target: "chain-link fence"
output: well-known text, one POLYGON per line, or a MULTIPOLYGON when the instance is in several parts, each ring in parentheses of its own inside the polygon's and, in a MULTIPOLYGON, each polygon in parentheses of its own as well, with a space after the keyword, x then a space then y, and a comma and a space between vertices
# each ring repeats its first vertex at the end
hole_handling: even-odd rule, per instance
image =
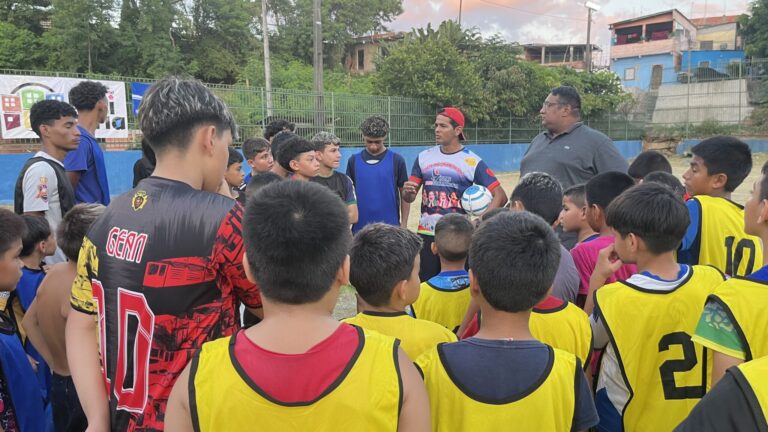
MULTIPOLYGON (((693 51, 684 53, 674 61, 680 63, 670 66, 647 64, 646 74, 642 75, 640 70, 632 70, 632 75, 637 77, 631 88, 638 103, 632 115, 647 118, 648 130, 652 133, 685 137, 694 137, 718 134, 755 135, 768 135, 768 59, 746 60, 740 57, 732 58, 726 57, 744 55, 741 51, 693 51)), ((628 69, 617 72, 626 78, 628 69)))
MULTIPOLYGON (((673 67, 649 66, 647 84, 631 88, 636 103, 623 106, 611 113, 585 119, 586 123, 616 140, 640 140, 651 131, 681 138, 717 133, 746 133, 764 135, 768 133, 768 61, 709 61, 690 55, 682 58, 682 63, 673 67)), ((390 124, 389 144, 394 146, 434 144, 433 124, 437 107, 416 99, 388 96, 356 95, 325 92, 322 96, 311 92, 280 89, 271 91, 271 107, 264 88, 239 85, 206 84, 226 102, 234 114, 240 129, 240 139, 261 135, 266 124, 277 117, 296 123, 298 134, 310 137, 320 130, 328 130, 339 136, 344 145, 359 145, 361 141, 359 126, 364 119, 372 115, 384 116, 390 124)), ((468 122, 465 131, 469 143, 526 143, 542 130, 536 112, 526 118, 505 116, 479 122, 468 122)), ((140 138, 131 100, 131 83, 151 83, 156 80, 143 78, 15 70, 0 70, 0 75, 47 76, 120 81, 125 82, 130 145, 137 145, 140 138)), ((0 145, 13 142, 0 139, 0 145)))

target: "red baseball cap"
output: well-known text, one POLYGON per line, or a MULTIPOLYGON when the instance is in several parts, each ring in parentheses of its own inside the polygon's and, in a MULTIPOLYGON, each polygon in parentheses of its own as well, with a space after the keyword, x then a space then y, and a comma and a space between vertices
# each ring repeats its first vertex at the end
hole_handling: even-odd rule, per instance
MULTIPOLYGON (((465 124, 465 119, 463 113, 458 109, 454 107, 444 107, 438 114, 449 118, 456 123, 461 127, 464 128, 465 124)), ((459 140, 465 140, 465 137, 462 130, 462 132, 459 136, 459 140)))

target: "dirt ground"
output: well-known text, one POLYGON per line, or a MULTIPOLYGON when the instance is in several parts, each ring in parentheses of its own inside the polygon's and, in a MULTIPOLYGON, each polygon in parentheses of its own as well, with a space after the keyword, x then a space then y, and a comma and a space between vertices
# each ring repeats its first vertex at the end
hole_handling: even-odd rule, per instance
MULTIPOLYGON (((743 205, 748 198, 751 191, 752 185, 759 175, 762 167, 768 158, 768 154, 753 154, 753 168, 751 174, 733 194, 732 200, 743 205)), ((341 295, 334 314, 338 318, 342 318, 354 315, 355 311, 355 298, 353 289, 346 286, 341 295)), ((507 172, 503 173, 496 173, 508 196, 513 190, 519 179, 519 172, 507 172)), ((689 162, 689 158, 681 156, 674 156, 669 159, 673 167, 673 173, 680 178, 687 168, 689 162)), ((420 202, 421 195, 417 193, 417 199, 412 205, 408 224, 409 228, 415 231, 418 225, 420 202)))

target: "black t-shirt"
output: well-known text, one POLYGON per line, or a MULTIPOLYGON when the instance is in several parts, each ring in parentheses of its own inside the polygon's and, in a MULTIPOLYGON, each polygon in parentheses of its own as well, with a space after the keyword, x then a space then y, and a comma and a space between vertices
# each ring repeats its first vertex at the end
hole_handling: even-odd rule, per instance
POLYGON ((354 204, 356 201, 354 187, 350 178, 344 174, 337 171, 333 171, 332 175, 328 177, 324 177, 320 175, 315 176, 310 179, 313 182, 325 185, 327 187, 333 191, 348 205, 354 204))
POLYGON ((694 408, 686 419, 676 428, 674 432, 715 432, 728 431, 751 432, 768 432, 768 424, 749 382, 737 367, 732 367, 727 371, 719 382, 704 397, 694 408))

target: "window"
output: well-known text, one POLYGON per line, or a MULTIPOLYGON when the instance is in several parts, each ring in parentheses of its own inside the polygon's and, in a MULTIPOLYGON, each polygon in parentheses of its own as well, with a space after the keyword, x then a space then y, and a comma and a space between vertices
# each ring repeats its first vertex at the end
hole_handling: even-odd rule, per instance
POLYGON ((362 48, 357 51, 357 69, 362 71, 365 67, 365 52, 362 48))
POLYGON ((701 61, 698 63, 698 67, 703 68, 709 68, 710 66, 710 61, 701 61))
POLYGON ((624 71, 624 80, 626 81, 635 80, 635 69, 634 67, 632 68, 626 68, 624 71))
POLYGON ((713 50, 713 41, 709 40, 710 41, 700 41, 700 49, 703 50, 713 50))

